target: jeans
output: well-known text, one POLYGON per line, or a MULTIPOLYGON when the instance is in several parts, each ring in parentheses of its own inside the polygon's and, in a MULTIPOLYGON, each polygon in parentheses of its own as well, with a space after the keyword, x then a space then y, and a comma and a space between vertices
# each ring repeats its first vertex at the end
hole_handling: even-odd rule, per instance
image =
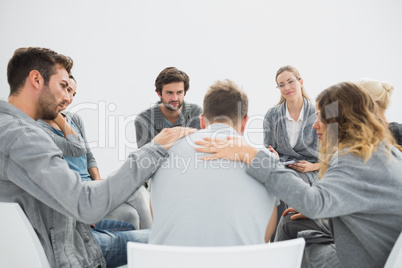
POLYGON ((104 219, 97 224, 92 229, 92 233, 95 240, 100 247, 102 251, 108 267, 116 267, 121 266, 127 264, 127 242, 132 241, 132 242, 147 243, 149 238, 150 233, 150 229, 135 230, 132 224, 126 222, 109 220, 104 219))

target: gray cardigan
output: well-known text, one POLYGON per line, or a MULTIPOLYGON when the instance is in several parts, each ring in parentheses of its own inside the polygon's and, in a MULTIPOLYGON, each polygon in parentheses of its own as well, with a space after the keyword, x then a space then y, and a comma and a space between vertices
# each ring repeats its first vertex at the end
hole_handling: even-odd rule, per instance
POLYGON ((392 146, 392 155, 386 155, 382 144, 366 163, 362 158, 350 153, 340 156, 334 156, 330 163, 327 171, 321 180, 310 186, 299 179, 294 171, 289 169, 284 169, 282 165, 277 165, 278 159, 268 152, 260 151, 248 167, 247 173, 265 185, 268 192, 273 194, 311 219, 329 218, 333 228, 332 233, 336 246, 337 255, 343 267, 383 267, 388 256, 402 228, 402 153, 392 146))
POLYGON ((41 127, 48 133, 55 143, 63 153, 64 156, 75 157, 79 157, 86 154, 87 158, 87 165, 88 170, 93 167, 98 167, 97 163, 89 146, 86 137, 84 125, 81 117, 77 114, 62 112, 78 129, 79 134, 81 135, 85 142, 82 141, 77 135, 71 134, 66 137, 62 137, 53 132, 53 127, 48 124, 41 119, 37 121, 40 127, 41 127))
POLYGON ((263 124, 264 134, 264 145, 267 149, 270 144, 276 151, 284 162, 291 158, 298 160, 305 160, 312 163, 318 162, 318 138, 316 132, 312 127, 316 118, 315 113, 315 109, 311 102, 304 98, 304 111, 303 126, 294 148, 291 148, 286 126, 286 100, 281 104, 269 109, 265 116, 263 124))
MULTIPOLYGON (((166 122, 160 110, 159 106, 160 101, 153 106, 137 115, 135 122, 135 127, 137 144, 138 148, 142 147, 143 145, 148 143, 159 133, 165 128, 172 128, 166 122)), ((184 102, 183 104, 181 116, 174 125, 174 127, 177 126, 190 127, 200 129, 200 125, 199 116, 202 112, 202 108, 195 104, 184 102)))

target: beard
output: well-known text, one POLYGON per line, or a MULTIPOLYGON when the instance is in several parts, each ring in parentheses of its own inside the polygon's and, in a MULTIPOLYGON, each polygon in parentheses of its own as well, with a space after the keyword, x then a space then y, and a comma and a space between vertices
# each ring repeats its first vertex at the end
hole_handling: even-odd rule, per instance
POLYGON ((183 102, 178 101, 178 106, 174 106, 169 103, 173 103, 171 102, 167 102, 162 98, 161 97, 161 101, 165 108, 166 108, 171 111, 177 111, 182 107, 183 103, 183 102))
POLYGON ((50 88, 49 86, 44 85, 42 89, 42 91, 39 97, 39 104, 42 111, 42 119, 47 120, 52 120, 56 118, 61 109, 58 109, 60 104, 61 106, 64 102, 57 103, 55 96, 51 93, 50 88))

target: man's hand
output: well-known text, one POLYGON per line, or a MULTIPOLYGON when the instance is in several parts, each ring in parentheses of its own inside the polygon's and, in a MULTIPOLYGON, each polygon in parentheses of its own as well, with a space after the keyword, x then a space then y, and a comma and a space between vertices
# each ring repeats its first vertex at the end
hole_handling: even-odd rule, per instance
POLYGON ((157 135, 151 140, 151 143, 155 143, 161 145, 165 150, 169 150, 171 146, 175 144, 177 140, 185 136, 193 133, 197 131, 198 130, 194 128, 184 127, 175 127, 173 128, 166 128, 164 129, 157 135))
POLYGON ((285 210, 282 215, 284 218, 288 213, 292 213, 295 214, 290 217, 291 220, 304 219, 309 218, 303 215, 303 214, 298 212, 294 209, 293 208, 289 208, 285 210))
POLYGON ((239 138, 227 137, 229 139, 224 140, 205 138, 203 140, 194 142, 198 145, 203 146, 194 150, 206 153, 211 153, 212 155, 205 156, 202 158, 203 160, 224 159, 229 159, 227 160, 246 162, 244 163, 250 164, 253 158, 254 158, 258 151, 252 147, 248 146, 243 139, 239 138))

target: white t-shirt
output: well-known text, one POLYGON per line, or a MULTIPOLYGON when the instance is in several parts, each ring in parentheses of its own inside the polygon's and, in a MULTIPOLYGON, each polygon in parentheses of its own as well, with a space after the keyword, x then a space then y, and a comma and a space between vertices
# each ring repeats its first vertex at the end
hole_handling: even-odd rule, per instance
POLYGON ((237 135, 235 130, 224 124, 215 124, 182 139, 168 151, 170 155, 151 179, 151 201, 154 219, 149 243, 156 244, 192 246, 219 246, 240 245, 264 243, 265 232, 274 207, 279 203, 276 198, 268 193, 262 184, 245 173, 246 163, 226 160, 204 161, 199 158, 204 154, 194 150, 194 141, 213 136, 224 140, 229 135, 237 135))

